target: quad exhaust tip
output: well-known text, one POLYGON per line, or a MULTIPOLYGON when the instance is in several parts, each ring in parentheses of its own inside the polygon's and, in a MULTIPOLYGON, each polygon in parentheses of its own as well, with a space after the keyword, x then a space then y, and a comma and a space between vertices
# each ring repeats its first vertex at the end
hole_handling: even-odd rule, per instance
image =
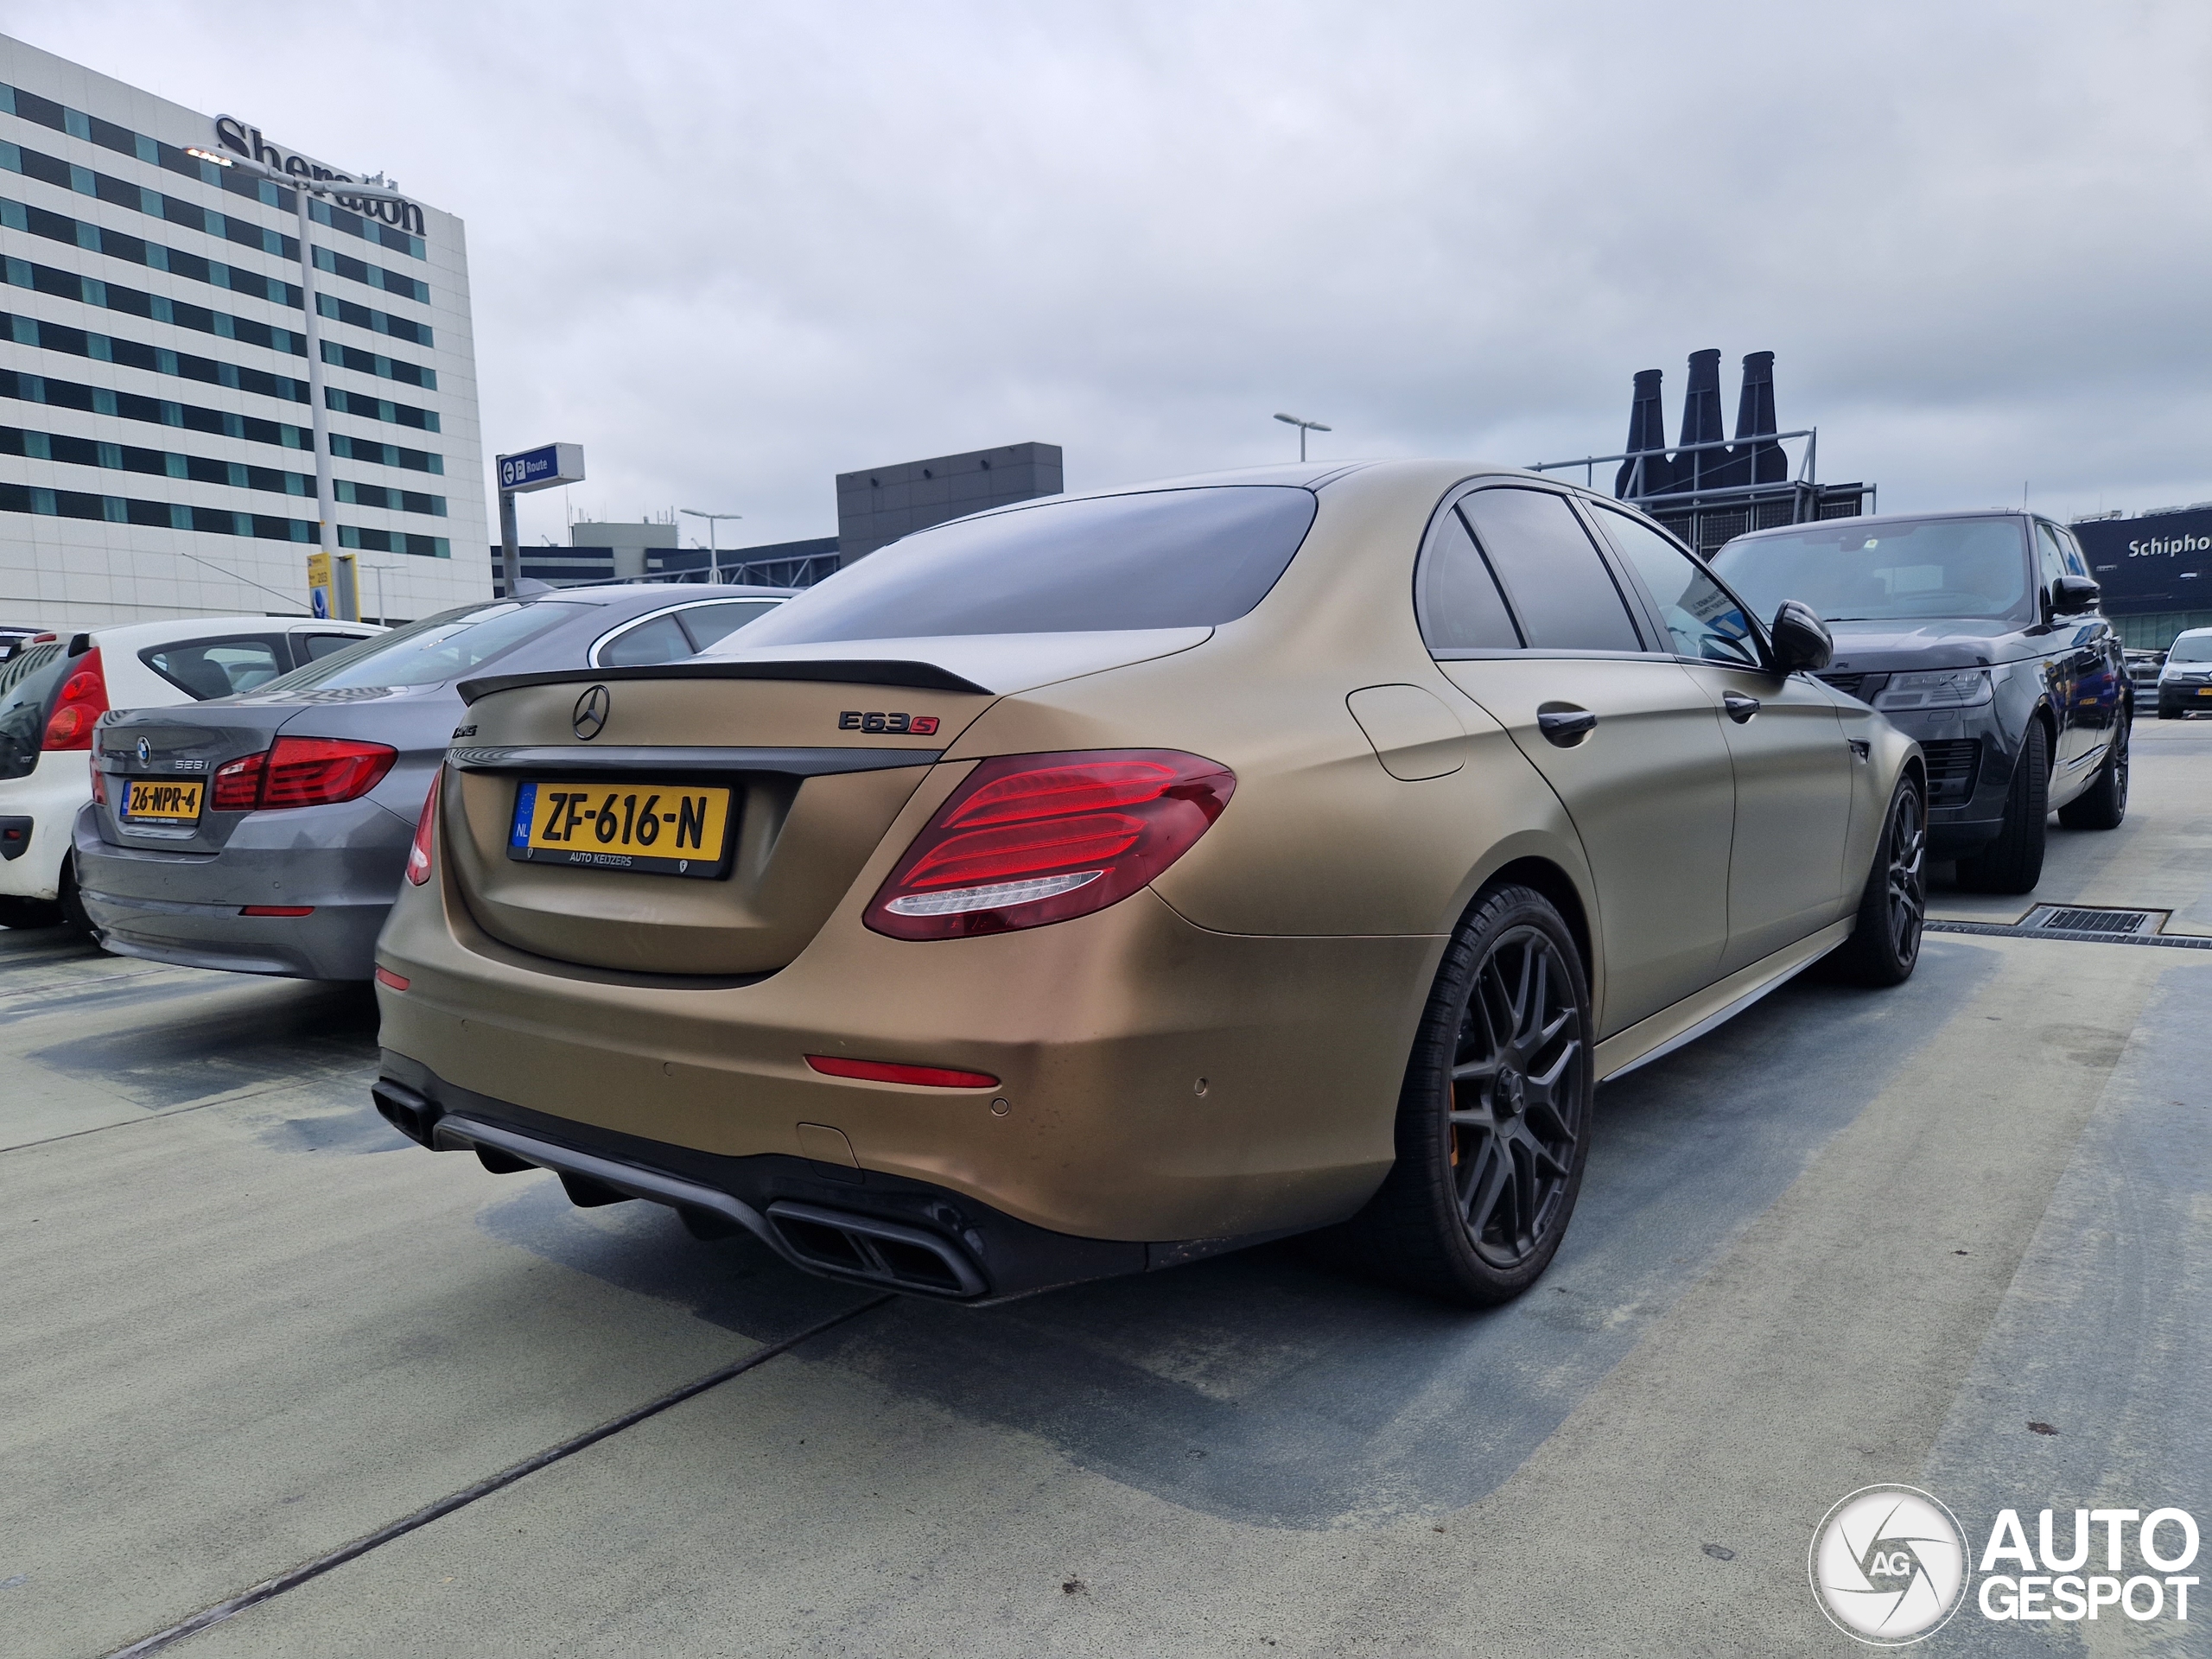
POLYGON ((943 1298, 966 1300, 985 1295, 990 1287, 976 1266, 957 1245, 925 1229, 838 1209, 784 1199, 769 1204, 765 1214, 724 1192, 663 1172, 620 1162, 458 1115, 442 1112, 425 1096, 389 1079, 379 1079, 371 1091, 378 1111, 404 1135, 430 1150, 472 1150, 487 1170, 501 1174, 542 1167, 556 1174, 571 1202, 587 1208, 638 1198, 676 1209, 696 1236, 714 1237, 749 1231, 793 1265, 834 1278, 943 1298))

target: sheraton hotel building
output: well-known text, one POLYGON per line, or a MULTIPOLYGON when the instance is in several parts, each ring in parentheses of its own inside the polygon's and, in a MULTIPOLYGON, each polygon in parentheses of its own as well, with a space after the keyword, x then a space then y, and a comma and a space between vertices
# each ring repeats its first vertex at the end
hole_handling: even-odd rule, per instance
MULTIPOLYGON (((240 118, 197 113, 3 35, 0 39, 0 621, 79 627, 181 613, 306 613, 306 556, 316 544, 315 466, 296 210, 290 189, 188 154, 238 152, 296 175, 358 177, 296 153, 240 118)), ((316 198, 313 247, 340 548, 358 555, 363 601, 378 592, 394 616, 418 616, 491 594, 463 224, 426 204, 390 204, 376 217, 316 198)))

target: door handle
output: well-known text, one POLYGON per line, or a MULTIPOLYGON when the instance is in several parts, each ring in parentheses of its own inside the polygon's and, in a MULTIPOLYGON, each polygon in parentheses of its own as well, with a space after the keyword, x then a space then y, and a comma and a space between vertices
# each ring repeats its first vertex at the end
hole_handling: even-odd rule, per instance
POLYGON ((1537 724, 1541 735, 1556 747, 1567 747, 1575 746, 1596 727, 1599 719, 1594 713, 1586 709, 1565 707, 1542 709, 1537 715, 1537 724))
POLYGON ((1724 710, 1732 721, 1739 724, 1746 723, 1761 710, 1762 705, 1759 700, 1734 692, 1726 692, 1723 698, 1724 710))

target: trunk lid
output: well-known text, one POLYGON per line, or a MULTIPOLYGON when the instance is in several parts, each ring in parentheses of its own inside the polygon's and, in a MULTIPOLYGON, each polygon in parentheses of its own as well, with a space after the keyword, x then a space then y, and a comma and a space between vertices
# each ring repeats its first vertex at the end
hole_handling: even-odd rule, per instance
MULTIPOLYGON (((280 735, 349 739, 386 745, 400 752, 398 760, 367 797, 407 820, 414 817, 463 705, 452 689, 435 686, 420 690, 305 692, 261 699, 251 696, 168 708, 113 713, 104 718, 96 735, 94 764, 107 778, 107 802, 98 810, 101 836, 111 844, 179 853, 219 854, 247 813, 215 810, 212 797, 215 772, 233 760, 268 751, 280 735), (179 824, 129 823, 121 817, 123 784, 130 779, 200 785, 203 792, 197 822, 179 824)), ((314 812, 313 806, 276 810, 314 812)))
POLYGON ((604 969, 674 976, 741 976, 773 972, 795 958, 835 909, 941 753, 996 698, 994 690, 926 662, 823 661, 817 647, 812 659, 709 660, 658 668, 513 676, 464 683, 470 702, 449 756, 440 834, 444 861, 472 918, 493 940, 535 957, 604 969), (728 790, 727 857, 712 876, 646 871, 649 852, 623 827, 633 816, 641 827, 654 800, 696 800, 728 790), (511 856, 519 801, 536 801, 541 824, 555 793, 587 798, 568 827, 581 845, 537 859, 511 856))

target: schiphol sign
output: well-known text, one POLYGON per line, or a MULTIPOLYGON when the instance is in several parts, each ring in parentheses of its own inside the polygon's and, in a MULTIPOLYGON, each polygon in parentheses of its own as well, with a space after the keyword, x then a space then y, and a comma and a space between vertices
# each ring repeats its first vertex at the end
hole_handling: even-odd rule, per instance
MULTIPOLYGON (((230 115, 220 115, 213 122, 218 141, 224 149, 295 177, 315 181, 359 182, 353 175, 330 168, 267 142, 259 130, 230 115)), ((416 236, 424 235, 423 210, 415 202, 350 198, 340 194, 336 200, 348 210, 416 236)))
POLYGON ((511 454, 502 454, 497 458, 499 488, 505 493, 523 493, 583 481, 585 475, 583 453, 580 444, 555 443, 511 454))
POLYGON ((2092 575, 2103 586, 2106 610, 2116 612, 2212 607, 2212 508, 2202 507, 2120 519, 2089 520, 2070 526, 2090 563, 2092 575))

